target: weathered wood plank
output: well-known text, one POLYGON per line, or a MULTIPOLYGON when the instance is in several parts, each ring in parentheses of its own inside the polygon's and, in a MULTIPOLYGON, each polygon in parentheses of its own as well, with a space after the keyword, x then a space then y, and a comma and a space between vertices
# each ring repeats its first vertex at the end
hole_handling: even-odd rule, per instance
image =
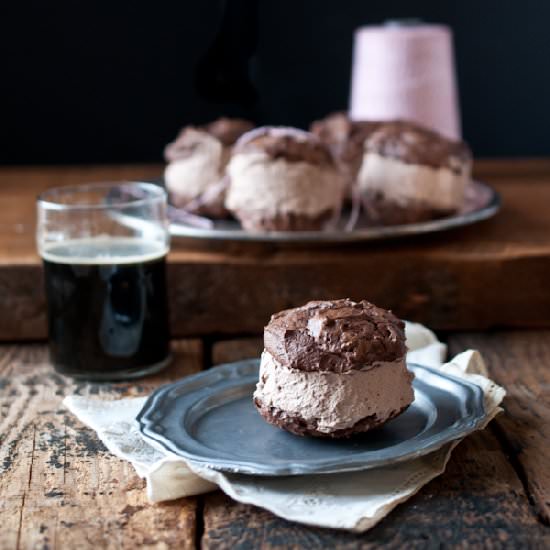
POLYGON ((481 335, 477 334, 453 335, 449 341, 451 353, 468 348, 475 348, 480 350, 488 363, 492 377, 507 390, 508 394, 504 402, 505 414, 498 417, 495 424, 499 435, 506 443, 506 447, 520 467, 521 475, 525 477, 527 487, 530 495, 540 516, 546 523, 550 525, 550 330, 549 331, 505 332, 481 335))
POLYGON ((336 252, 327 251, 275 254, 262 260, 238 263, 233 259, 221 255, 212 262, 204 256, 190 262, 175 262, 169 265, 168 275, 173 315, 171 325, 178 335, 226 334, 231 335, 260 333, 273 312, 300 305, 310 300, 349 297, 356 300, 367 299, 383 307, 393 310, 398 316, 426 324, 438 330, 484 329, 498 324, 518 327, 547 326, 549 322, 550 295, 547 291, 545 279, 550 270, 550 256, 492 260, 481 254, 470 262, 453 255, 444 259, 429 257, 409 250, 402 244, 398 251, 391 244, 384 249, 371 247, 368 253, 358 249, 336 252))
POLYGON ((238 338, 230 340, 221 340, 214 343, 212 347, 212 364, 215 365, 223 363, 232 362, 255 357, 259 357, 263 349, 263 338, 257 337, 250 337, 248 338, 238 338))
MULTIPOLYGON (((390 242, 343 246, 281 248, 267 245, 205 242, 174 239, 169 269, 172 310, 171 326, 175 336, 190 336, 216 333, 231 335, 260 333, 272 312, 313 299, 332 297, 366 298, 395 311, 400 316, 423 322, 436 329, 482 329, 494 326, 527 327, 550 327, 550 295, 547 291, 547 274, 550 270, 550 221, 546 206, 550 201, 550 173, 546 169, 549 160, 527 162, 478 162, 478 172, 502 193, 504 204, 502 211, 496 218, 482 224, 442 234, 390 242)), ((35 250, 34 235, 34 198, 45 187, 85 181, 150 178, 161 174, 161 166, 109 167, 24 168, 0 168, 0 197, 3 207, 3 217, 0 223, 0 340, 44 339, 46 330, 40 262, 35 250)))
POLYGON ((367 548, 545 548, 550 542, 550 531, 539 524, 530 510, 526 495, 520 482, 493 435, 489 432, 473 435, 458 446, 445 473, 424 487, 419 494, 397 508, 377 526, 365 534, 353 534, 346 532, 301 526, 278 518, 268 512, 252 506, 236 503, 220 493, 205 496, 203 549, 258 548, 266 549, 311 548, 344 549, 367 548))
MULTIPOLYGON (((423 488, 419 494, 400 506, 371 531, 363 535, 300 526, 277 518, 267 511, 234 502, 219 493, 205 496, 203 548, 350 548, 373 548, 381 546, 392 548, 484 547, 491 548, 542 548, 550 542, 550 530, 544 528, 531 512, 527 496, 520 480, 503 452, 500 444, 489 429, 468 438, 455 449, 446 472, 423 488)), ((261 348, 261 339, 247 339, 216 342, 213 347, 213 362, 218 363, 242 359, 261 348)))
POLYGON ((78 422, 61 404, 63 397, 71 393, 109 398, 144 395, 159 384, 200 370, 202 366, 202 347, 199 341, 180 341, 174 343, 174 362, 165 372, 132 383, 104 384, 77 383, 56 374, 48 364, 45 345, 0 346, 0 518, 0 549, 23 548, 107 548, 168 547, 195 548, 196 499, 183 499, 163 505, 152 505, 147 501, 143 483, 129 464, 111 455, 96 438, 95 433, 78 422))

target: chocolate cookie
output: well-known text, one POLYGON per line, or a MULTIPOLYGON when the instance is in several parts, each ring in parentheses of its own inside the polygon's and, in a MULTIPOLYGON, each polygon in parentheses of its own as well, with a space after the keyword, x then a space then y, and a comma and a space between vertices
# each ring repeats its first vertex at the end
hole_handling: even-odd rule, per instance
POLYGON ((414 123, 406 121, 399 120, 380 124, 370 133, 364 143, 364 153, 373 153, 388 158, 395 159, 407 164, 429 166, 435 168, 446 168, 458 174, 462 174, 465 168, 471 161, 471 152, 466 143, 449 139, 438 133, 414 123))
POLYGON ((282 311, 273 315, 264 330, 264 347, 278 361, 292 368, 308 371, 321 371, 344 372, 354 369, 364 370, 377 361, 393 361, 403 357, 406 351, 404 329, 404 323, 391 313, 364 300, 357 302, 347 299, 327 301, 312 301, 301 307, 282 311))
POLYGON ((237 142, 234 149, 235 154, 263 152, 274 159, 282 158, 290 162, 303 162, 333 165, 333 160, 328 149, 316 137, 309 133, 295 128, 287 127, 260 127, 242 136, 237 142))

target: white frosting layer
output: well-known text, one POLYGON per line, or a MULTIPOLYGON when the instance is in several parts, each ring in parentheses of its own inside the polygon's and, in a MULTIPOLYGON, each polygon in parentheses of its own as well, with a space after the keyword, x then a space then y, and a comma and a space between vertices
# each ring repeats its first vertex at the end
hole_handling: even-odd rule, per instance
POLYGON ((218 139, 205 132, 188 130, 189 133, 197 133, 196 140, 190 136, 194 146, 193 152, 187 157, 169 163, 165 170, 164 177, 167 189, 175 198, 178 203, 182 204, 196 198, 206 191, 208 187, 216 183, 223 177, 227 161, 228 153, 218 139))
POLYGON ((328 210, 340 208, 344 190, 343 180, 335 168, 303 162, 289 162, 282 158, 274 159, 263 152, 235 154, 232 158, 228 167, 230 182, 225 204, 228 209, 234 211, 260 211, 270 215, 281 213, 291 213, 302 214, 314 217, 328 210))
POLYGON ((316 420, 318 431, 327 432, 351 427, 360 420, 375 414, 379 420, 386 420, 392 413, 410 404, 414 398, 411 382, 413 376, 406 368, 405 358, 392 362, 381 362, 371 369, 363 371, 354 370, 343 374, 328 372, 308 372, 288 368, 277 362, 269 352, 264 351, 262 355, 259 380, 254 396, 266 406, 272 406, 301 417, 307 421, 316 420))
POLYGON ((376 191, 384 198, 401 206, 407 206, 411 201, 420 202, 431 208, 447 210, 457 210, 462 206, 466 187, 470 180, 470 173, 469 168, 458 174, 444 167, 438 169, 428 166, 404 163, 398 160, 371 153, 365 153, 358 177, 359 188, 364 192, 369 191, 376 191))

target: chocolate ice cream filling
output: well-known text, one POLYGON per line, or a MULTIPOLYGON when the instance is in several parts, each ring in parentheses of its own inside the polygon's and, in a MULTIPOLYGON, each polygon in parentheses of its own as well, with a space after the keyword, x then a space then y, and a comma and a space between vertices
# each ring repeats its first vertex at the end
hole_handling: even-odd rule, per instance
POLYGON ((453 211, 458 210, 463 203, 466 188, 470 181, 470 173, 466 166, 461 174, 443 166, 438 168, 415 164, 407 164, 397 160, 377 154, 366 152, 358 177, 359 189, 364 193, 374 193, 384 199, 400 206, 405 207, 410 204, 421 204, 434 210, 453 211))
POLYGON ((307 217, 315 217, 328 211, 338 210, 341 205, 344 187, 334 167, 326 167, 305 162, 289 162, 283 157, 274 159, 264 152, 253 152, 245 154, 234 154, 229 164, 228 171, 231 182, 227 194, 226 207, 234 212, 276 217, 280 213, 290 213, 307 217))
POLYGON ((327 371, 304 371, 286 367, 277 361, 268 351, 263 351, 261 363, 259 380, 254 397, 263 407, 273 407, 302 418, 307 422, 315 423, 317 430, 323 434, 352 427, 359 421, 374 414, 381 423, 394 415, 395 411, 406 408, 415 399, 411 383, 413 376, 407 369, 404 356, 394 361, 379 361, 366 370, 353 370, 342 373, 327 371))

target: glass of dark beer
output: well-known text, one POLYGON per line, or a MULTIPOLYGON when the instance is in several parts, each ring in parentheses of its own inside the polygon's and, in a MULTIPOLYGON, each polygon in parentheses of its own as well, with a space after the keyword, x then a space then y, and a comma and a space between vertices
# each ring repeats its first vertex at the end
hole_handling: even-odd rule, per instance
POLYGON ((64 375, 91 380, 112 380, 134 378, 161 370, 170 360, 165 261, 169 246, 166 193, 162 187, 148 183, 101 183, 51 189, 39 196, 37 203, 37 240, 39 252, 43 260, 48 313, 50 356, 56 370, 64 375))

